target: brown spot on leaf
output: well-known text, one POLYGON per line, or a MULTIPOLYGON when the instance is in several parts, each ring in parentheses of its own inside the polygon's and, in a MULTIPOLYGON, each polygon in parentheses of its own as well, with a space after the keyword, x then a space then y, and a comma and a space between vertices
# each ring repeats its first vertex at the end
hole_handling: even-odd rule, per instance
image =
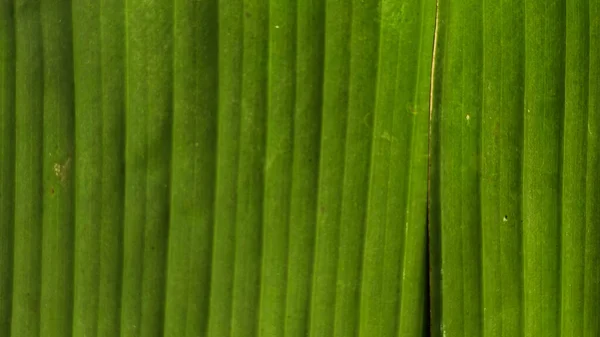
POLYGON ((497 120, 496 123, 494 125, 493 133, 494 137, 498 137, 500 134, 500 124, 497 120))

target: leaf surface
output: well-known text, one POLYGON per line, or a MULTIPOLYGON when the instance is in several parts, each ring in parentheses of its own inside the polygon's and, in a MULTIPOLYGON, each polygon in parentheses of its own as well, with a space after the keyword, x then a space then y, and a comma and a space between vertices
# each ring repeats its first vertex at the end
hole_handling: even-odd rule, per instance
POLYGON ((298 0, 91 0, 3 0, 0 9, 0 336, 215 336, 341 336, 423 336, 427 330, 426 226, 429 94, 435 3, 427 0, 344 0, 322 1, 298 0))
POLYGON ((600 289, 597 264, 600 258, 597 242, 600 228, 595 210, 598 205, 598 140, 596 134, 599 90, 598 67, 600 60, 597 1, 482 1, 440 0, 434 75, 430 212, 430 232, 432 236, 432 336, 594 336, 600 332, 598 322, 600 289))

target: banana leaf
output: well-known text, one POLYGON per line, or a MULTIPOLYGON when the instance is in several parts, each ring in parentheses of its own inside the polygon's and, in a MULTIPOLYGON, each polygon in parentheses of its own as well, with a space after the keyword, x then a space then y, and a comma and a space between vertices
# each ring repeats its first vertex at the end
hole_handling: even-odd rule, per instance
POLYGON ((44 336, 214 336, 424 336, 428 333, 427 264, 427 179, 430 76, 436 3, 428 0, 0 0, 0 336, 29 337, 44 336))
POLYGON ((432 336, 598 336, 600 332, 600 268, 600 220, 597 209, 600 204, 598 139, 600 84, 600 2, 577 0, 571 1, 505 0, 499 1, 439 0, 436 38, 432 114, 430 197, 432 336))

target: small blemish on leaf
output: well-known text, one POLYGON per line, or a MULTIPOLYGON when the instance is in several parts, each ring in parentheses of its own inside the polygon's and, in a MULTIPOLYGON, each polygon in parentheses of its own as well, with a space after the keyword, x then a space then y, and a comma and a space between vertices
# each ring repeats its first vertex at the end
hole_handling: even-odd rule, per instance
POLYGON ((381 138, 389 142, 392 142, 393 139, 391 135, 386 131, 387 132, 383 132, 383 135, 382 133, 381 138))
POLYGON ((69 174, 69 173, 71 166, 71 159, 72 158, 68 157, 64 164, 55 163, 53 167, 56 177, 63 183, 65 182, 69 174))
POLYGON ((407 112, 411 114, 412 115, 416 116, 418 113, 418 109, 416 105, 407 104, 407 112))

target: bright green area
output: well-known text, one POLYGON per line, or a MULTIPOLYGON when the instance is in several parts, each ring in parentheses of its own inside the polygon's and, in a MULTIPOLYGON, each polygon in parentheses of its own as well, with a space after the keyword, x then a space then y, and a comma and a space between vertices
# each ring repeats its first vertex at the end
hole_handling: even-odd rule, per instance
POLYGON ((427 269, 427 185, 430 76, 436 3, 429 0, 125 0, 0 0, 0 336, 29 337, 62 336, 154 336, 269 337, 426 336, 428 328, 427 269))

